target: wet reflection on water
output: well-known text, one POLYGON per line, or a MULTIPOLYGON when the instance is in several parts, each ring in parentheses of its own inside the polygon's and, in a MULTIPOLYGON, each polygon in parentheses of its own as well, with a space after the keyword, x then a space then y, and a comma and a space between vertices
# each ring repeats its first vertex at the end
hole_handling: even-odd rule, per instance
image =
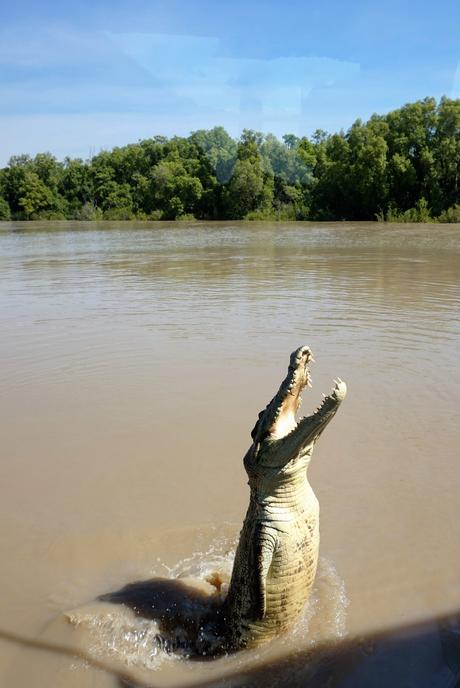
MULTIPOLYGON (((371 632, 451 612, 459 607, 458 495, 460 487, 458 465, 460 377, 458 354, 460 327, 460 234, 457 226, 305 225, 222 224, 55 226, 3 225, 0 229, 0 363, 2 438, 0 536, 6 556, 0 579, 7 593, 0 602, 0 627, 34 633, 55 612, 86 601, 99 592, 132 580, 124 567, 132 566, 140 578, 150 572, 136 564, 142 548, 155 560, 145 529, 154 537, 180 524, 199 528, 205 523, 241 522, 248 492, 241 462, 253 423, 284 372, 289 352, 307 342, 314 350, 313 389, 304 399, 304 413, 315 406, 337 374, 347 381, 350 393, 332 432, 319 444, 309 476, 321 503, 322 553, 334 561, 349 594, 348 632, 371 632), (138 541, 135 555, 108 536, 115 531, 123 542, 138 541), (92 582, 81 581, 87 555, 92 557, 92 582), (58 589, 59 605, 49 607, 58 589)), ((12 662, 10 652, 0 655, 0 670, 12 662)))

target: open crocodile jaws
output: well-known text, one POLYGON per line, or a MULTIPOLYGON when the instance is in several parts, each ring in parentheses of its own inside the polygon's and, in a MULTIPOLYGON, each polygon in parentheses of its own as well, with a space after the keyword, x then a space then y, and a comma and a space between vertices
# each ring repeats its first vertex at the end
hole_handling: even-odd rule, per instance
POLYGON ((235 649, 256 646, 291 627, 299 617, 311 592, 317 567, 319 542, 319 508, 318 501, 307 479, 307 470, 315 443, 336 412, 346 393, 346 384, 338 379, 333 390, 313 414, 296 421, 296 413, 300 407, 302 391, 310 384, 309 363, 313 361, 311 350, 305 345, 291 354, 288 372, 275 396, 260 414, 252 433, 253 443, 244 457, 244 465, 249 477, 250 501, 237 548, 228 595, 223 608, 228 648, 235 649))

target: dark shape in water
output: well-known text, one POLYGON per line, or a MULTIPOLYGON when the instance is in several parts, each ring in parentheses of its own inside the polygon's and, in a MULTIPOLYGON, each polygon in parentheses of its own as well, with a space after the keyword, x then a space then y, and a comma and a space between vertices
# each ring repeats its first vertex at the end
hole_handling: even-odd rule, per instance
POLYGON ((158 624, 159 632, 157 639, 158 645, 168 652, 178 652, 190 658, 197 657, 205 658, 211 654, 216 655, 224 651, 223 625, 221 612, 222 608, 222 601, 215 584, 216 593, 213 595, 180 579, 154 578, 154 579, 130 583, 117 591, 101 595, 98 599, 102 601, 125 605, 130 608, 138 615, 144 618, 153 620, 158 624))

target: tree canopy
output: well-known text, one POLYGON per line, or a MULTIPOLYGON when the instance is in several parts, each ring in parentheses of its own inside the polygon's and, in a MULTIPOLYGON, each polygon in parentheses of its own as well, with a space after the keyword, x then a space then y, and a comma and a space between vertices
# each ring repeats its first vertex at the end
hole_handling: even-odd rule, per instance
POLYGON ((280 140, 273 135, 245 129, 237 141, 221 127, 193 132, 187 137, 155 137, 100 153, 88 160, 66 158, 61 162, 49 153, 41 153, 32 158, 25 154, 12 157, 6 167, 0 170, 0 220, 65 219, 166 219, 290 219, 431 221, 460 222, 460 100, 426 98, 383 115, 374 115, 366 122, 358 120, 346 131, 329 134, 319 129, 310 138, 287 134, 280 140))

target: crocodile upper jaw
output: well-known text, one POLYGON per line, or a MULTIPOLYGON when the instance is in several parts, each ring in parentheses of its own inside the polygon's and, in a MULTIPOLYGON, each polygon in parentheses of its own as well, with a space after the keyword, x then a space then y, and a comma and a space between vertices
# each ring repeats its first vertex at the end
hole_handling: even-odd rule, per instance
POLYGON ((303 389, 307 386, 311 386, 311 380, 309 367, 309 363, 314 360, 310 348, 306 346, 302 346, 291 354, 290 363, 287 376, 282 383, 278 392, 279 401, 274 420, 269 429, 269 437, 272 439, 281 439, 292 431, 297 425, 296 414, 301 405, 303 389))

